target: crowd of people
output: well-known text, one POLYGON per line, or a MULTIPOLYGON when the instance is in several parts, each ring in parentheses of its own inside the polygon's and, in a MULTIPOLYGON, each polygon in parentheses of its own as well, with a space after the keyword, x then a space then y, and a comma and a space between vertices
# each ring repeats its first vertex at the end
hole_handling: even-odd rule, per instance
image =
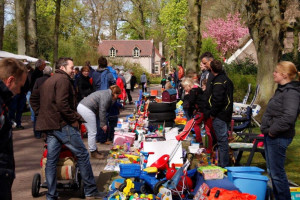
MULTIPOLYGON (((229 155, 228 134, 229 126, 232 118, 233 106, 233 83, 226 74, 220 61, 214 59, 212 53, 206 52, 201 55, 200 70, 201 68, 201 75, 192 70, 187 71, 183 78, 179 78, 179 72, 174 68, 167 79, 163 77, 161 84, 164 89, 173 88, 177 89, 179 96, 183 101, 183 107, 187 119, 195 118, 195 125, 194 129, 196 136, 196 142, 203 143, 200 133, 200 125, 203 121, 206 133, 210 139, 207 150, 211 152, 214 142, 217 143, 219 154, 219 166, 225 167, 230 165, 229 155), (171 83, 175 80, 175 84, 171 83), (170 86, 167 87, 168 82, 170 86)), ((264 135, 264 142, 267 170, 272 182, 272 186, 275 199, 291 199, 288 179, 284 167, 286 156, 286 150, 291 143, 295 134, 295 124, 300 111, 300 74, 294 64, 288 61, 282 61, 277 64, 273 73, 274 82, 278 84, 277 88, 274 95, 270 100, 265 111, 262 118, 261 131, 264 135)))
MULTIPOLYGON (((129 104, 133 104, 131 93, 137 83, 137 79, 132 71, 125 71, 109 67, 105 57, 99 57, 98 62, 98 69, 94 70, 88 61, 80 70, 75 68, 72 58, 65 57, 58 60, 55 65, 55 73, 52 73, 52 68, 46 65, 45 60, 38 60, 35 64, 35 70, 30 66, 11 58, 1 59, 0 64, 0 184, 0 199, 11 199, 11 188, 15 175, 15 171, 12 138, 12 127, 22 129, 21 120, 22 112, 26 103, 26 99, 30 101, 31 117, 35 137, 40 138, 45 135, 48 150, 45 174, 48 188, 47 199, 58 199, 58 194, 56 190, 56 166, 62 145, 67 146, 76 157, 84 184, 86 199, 102 198, 104 194, 98 191, 96 185, 89 158, 103 159, 104 155, 98 151, 96 141, 111 145, 120 110, 127 100, 129 104), (80 133, 80 124, 84 124, 88 133, 88 150, 84 145, 80 133)), ((201 57, 200 74, 193 70, 189 69, 185 72, 181 64, 172 70, 168 77, 164 77, 161 81, 162 89, 167 90, 174 87, 178 92, 178 99, 183 100, 183 108, 188 119, 194 118, 196 122, 194 128, 197 142, 202 143, 200 126, 203 122, 206 133, 209 137, 208 151, 212 150, 213 144, 217 143, 219 150, 219 166, 225 167, 230 165, 229 157, 228 132, 233 110, 233 83, 225 72, 221 61, 215 59, 210 52, 205 52, 201 57)), ((272 181, 275 199, 290 199, 290 195, 287 178, 284 168, 286 150, 295 135, 295 125, 300 109, 300 90, 299 73, 293 63, 285 61, 278 63, 273 74, 274 80, 278 85, 274 95, 270 100, 262 119, 261 130, 265 137, 265 148, 267 168, 272 181)), ((140 78, 143 92, 147 92, 147 78, 144 72, 140 78)))

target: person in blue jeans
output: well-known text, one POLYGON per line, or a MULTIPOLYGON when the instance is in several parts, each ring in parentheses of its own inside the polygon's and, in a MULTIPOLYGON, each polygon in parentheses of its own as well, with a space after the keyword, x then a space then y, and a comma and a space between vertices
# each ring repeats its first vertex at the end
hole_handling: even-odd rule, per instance
POLYGON ((269 101, 265 112, 262 118, 261 130, 264 135, 264 146, 267 166, 267 170, 271 178, 275 200, 284 200, 291 199, 291 196, 287 176, 284 167, 286 156, 286 150, 292 141, 295 134, 295 123, 300 111, 300 74, 292 62, 283 61, 278 63, 273 73, 274 82, 278 84, 278 86, 273 97, 269 101), (296 82, 295 79, 298 73, 298 79, 296 82))
POLYGON ((210 109, 204 109, 204 113, 206 118, 211 117, 213 121, 212 125, 215 132, 216 137, 219 150, 219 166, 224 167, 229 166, 230 162, 229 161, 229 156, 228 133, 228 128, 232 117, 233 107, 233 84, 231 80, 227 76, 223 70, 222 64, 219 60, 214 60, 210 62, 211 71, 214 76, 210 85, 210 93, 208 103, 210 109))
POLYGON ((47 157, 46 170, 45 168, 48 191, 46 196, 47 200, 51 200, 58 199, 58 193, 56 189, 57 185, 57 166, 56 168, 62 144, 68 147, 77 159, 77 163, 84 183, 84 188, 86 199, 103 198, 105 193, 98 192, 89 159, 89 154, 81 138, 78 125, 84 121, 80 114, 76 112, 76 101, 75 90, 73 86, 72 77, 74 74, 74 66, 72 58, 60 58, 56 63, 56 69, 55 74, 46 80, 39 89, 33 89, 30 101, 32 107, 37 118, 36 123, 36 130, 45 132, 47 135, 47 139, 46 139, 48 152, 47 157))

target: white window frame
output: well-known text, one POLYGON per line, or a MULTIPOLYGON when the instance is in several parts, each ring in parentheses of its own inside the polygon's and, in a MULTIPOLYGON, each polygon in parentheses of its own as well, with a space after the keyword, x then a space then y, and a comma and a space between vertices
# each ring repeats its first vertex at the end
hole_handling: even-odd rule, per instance
POLYGON ((133 50, 133 57, 140 57, 140 49, 137 47, 136 46, 133 50))
POLYGON ((113 46, 110 50, 110 57, 116 57, 116 50, 113 46))

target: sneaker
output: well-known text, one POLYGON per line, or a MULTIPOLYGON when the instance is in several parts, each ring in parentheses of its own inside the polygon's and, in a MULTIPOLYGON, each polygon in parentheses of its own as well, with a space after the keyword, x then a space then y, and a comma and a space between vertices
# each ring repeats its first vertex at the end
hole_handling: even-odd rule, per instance
POLYGON ((96 151, 91 152, 91 158, 100 159, 104 159, 105 158, 104 154, 101 153, 96 150, 96 151))
POLYGON ((23 130, 25 128, 23 126, 19 125, 15 127, 17 128, 15 129, 19 130, 23 130))
POLYGON ((105 192, 98 192, 94 193, 94 194, 90 196, 86 196, 86 199, 90 200, 93 199, 104 199, 106 197, 107 193, 105 192))

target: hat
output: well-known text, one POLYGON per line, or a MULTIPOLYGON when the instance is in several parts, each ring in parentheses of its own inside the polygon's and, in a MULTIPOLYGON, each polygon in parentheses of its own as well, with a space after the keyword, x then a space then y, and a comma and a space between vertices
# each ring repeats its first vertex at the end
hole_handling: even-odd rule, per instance
POLYGON ((120 75, 124 75, 124 71, 122 69, 119 73, 120 75))

